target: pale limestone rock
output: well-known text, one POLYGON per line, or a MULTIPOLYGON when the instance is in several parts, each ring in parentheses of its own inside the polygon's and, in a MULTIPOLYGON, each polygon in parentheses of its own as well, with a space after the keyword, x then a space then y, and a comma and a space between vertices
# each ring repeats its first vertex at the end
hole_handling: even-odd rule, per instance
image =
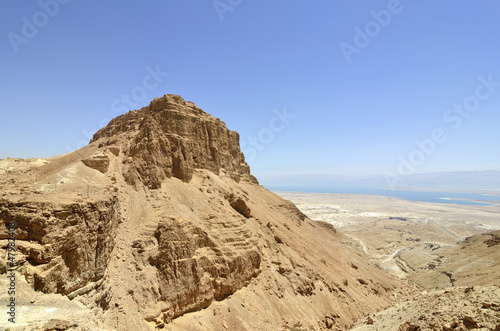
POLYGON ((110 163, 108 155, 107 154, 98 152, 99 153, 94 154, 90 157, 86 159, 83 159, 82 162, 87 166, 103 173, 105 173, 108 171, 109 163, 110 163))

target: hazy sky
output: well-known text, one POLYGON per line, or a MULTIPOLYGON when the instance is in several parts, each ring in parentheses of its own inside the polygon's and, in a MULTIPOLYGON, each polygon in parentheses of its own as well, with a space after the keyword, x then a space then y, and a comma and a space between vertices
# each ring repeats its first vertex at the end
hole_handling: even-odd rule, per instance
POLYGON ((1 58, 0 94, 1 104, 0 157, 47 157, 72 151, 87 143, 95 131, 121 113, 147 105, 152 98, 169 93, 179 94, 225 122, 230 129, 240 132, 242 147, 254 174, 333 174, 358 175, 391 173, 398 174, 437 171, 500 169, 500 19, 500 3, 495 0, 400 1, 348 0, 329 1, 251 0, 189 1, 77 1, 59 0, 23 1, 5 0, 0 5, 1 58))

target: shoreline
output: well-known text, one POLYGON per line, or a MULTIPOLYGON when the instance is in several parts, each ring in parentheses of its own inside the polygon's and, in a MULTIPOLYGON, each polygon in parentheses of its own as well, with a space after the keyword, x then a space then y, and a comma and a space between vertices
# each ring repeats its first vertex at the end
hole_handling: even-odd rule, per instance
POLYGON ((500 195, 487 195, 476 193, 455 192, 433 191, 418 191, 394 190, 375 188, 365 188, 368 190, 373 189, 393 192, 396 191, 401 193, 406 192, 410 193, 413 192, 420 192, 424 193, 427 192, 431 194, 442 193, 443 197, 427 197, 426 199, 415 197, 407 197, 388 194, 376 194, 381 192, 352 193, 347 190, 344 192, 328 192, 312 191, 312 189, 304 188, 309 191, 300 191, 299 188, 290 188, 289 190, 285 189, 269 189, 270 191, 275 193, 280 192, 302 194, 338 194, 359 195, 363 195, 396 198, 404 201, 432 203, 448 205, 477 206, 495 206, 500 205, 500 195), (462 194, 481 195, 481 197, 446 197, 445 194, 462 194), (491 200, 487 197, 496 197, 498 200, 491 200), (484 197, 484 199, 480 198, 484 197))

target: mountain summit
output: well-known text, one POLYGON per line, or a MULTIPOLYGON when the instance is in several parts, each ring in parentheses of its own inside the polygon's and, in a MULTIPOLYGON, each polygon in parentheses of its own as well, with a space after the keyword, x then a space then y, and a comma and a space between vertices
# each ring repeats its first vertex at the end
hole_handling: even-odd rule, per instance
POLYGON ((255 178, 251 176, 249 167, 244 160, 244 156, 239 147, 239 136, 237 132, 228 130, 224 122, 204 112, 192 102, 186 102, 182 97, 170 94, 153 100, 150 105, 139 110, 129 112, 112 120, 108 125, 97 132, 90 143, 98 142, 102 145, 109 146, 115 146, 122 151, 128 157, 125 161, 124 174, 126 180, 129 184, 134 185, 140 182, 151 188, 159 188, 163 179, 173 177, 189 182, 192 178, 194 169, 206 169, 218 175, 221 170, 225 172, 234 180, 239 181, 241 177, 256 182, 255 178))

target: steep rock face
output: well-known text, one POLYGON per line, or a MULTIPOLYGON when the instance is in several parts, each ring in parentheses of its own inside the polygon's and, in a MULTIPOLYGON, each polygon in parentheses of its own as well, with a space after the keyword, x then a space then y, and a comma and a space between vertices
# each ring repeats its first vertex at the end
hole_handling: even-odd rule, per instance
MULTIPOLYGON (((171 303, 172 308, 166 311, 163 317, 166 321, 181 315, 186 312, 206 308, 213 300, 220 300, 232 294, 242 287, 260 273, 260 268, 261 257, 257 250, 251 248, 247 250, 227 252, 227 248, 218 239, 212 239, 208 232, 182 219, 169 218, 159 222, 154 234, 157 244, 150 253, 148 259, 149 264, 155 268, 155 272, 158 278, 158 286, 160 295, 156 296, 156 301, 171 303)), ((141 249, 144 245, 142 240, 135 241, 133 247, 138 248, 135 255, 139 258, 141 249)), ((237 240, 233 236, 231 240, 237 240)))
MULTIPOLYGON (((1 199, 0 204, 0 220, 5 224, 16 222, 16 245, 21 255, 17 257, 21 272, 32 282, 35 289, 47 293, 57 293, 68 294, 102 278, 106 270, 114 244, 114 238, 120 218, 118 202, 113 199, 95 202, 64 204, 37 202, 27 202, 15 203, 1 199)), ((3 227, 0 230, 0 240, 8 239, 7 229, 3 227)))
POLYGON ((172 176, 187 182, 191 180, 194 168, 206 169, 218 174, 223 169, 228 173, 230 177, 237 181, 244 177, 251 181, 256 182, 255 177, 251 176, 249 168, 239 147, 239 136, 237 132, 228 130, 224 123, 203 111, 192 103, 184 101, 180 96, 172 95, 166 95, 155 99, 148 106, 140 110, 127 113, 112 120, 107 126, 96 133, 91 142, 102 140, 104 144, 113 145, 118 137, 125 135, 127 141, 120 146, 127 157, 124 161, 125 165, 124 175, 127 182, 132 185, 136 185, 140 182, 152 189, 158 189, 161 185, 161 181, 172 176))

